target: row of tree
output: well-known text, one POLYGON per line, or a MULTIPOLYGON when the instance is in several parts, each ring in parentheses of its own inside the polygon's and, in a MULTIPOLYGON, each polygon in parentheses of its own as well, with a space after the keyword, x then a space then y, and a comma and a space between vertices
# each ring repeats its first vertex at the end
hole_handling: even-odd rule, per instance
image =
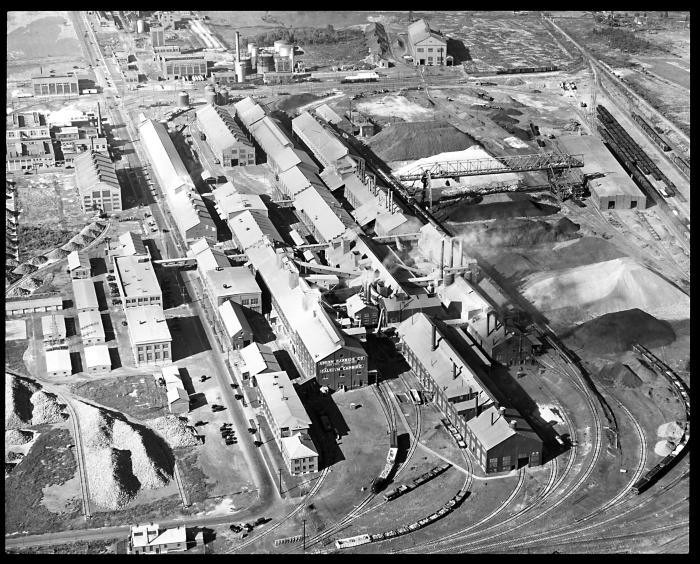
POLYGON ((662 48, 648 41, 639 37, 632 32, 618 28, 604 27, 593 29, 593 35, 602 37, 612 49, 619 49, 625 52, 633 54, 640 53, 644 53, 652 51, 657 51, 662 48))
POLYGON ((260 45, 270 45, 277 40, 281 40, 302 45, 305 44, 332 44, 356 40, 364 37, 363 31, 356 29, 335 30, 330 24, 325 28, 304 27, 296 28, 292 28, 280 27, 264 32, 253 37, 247 38, 247 42, 254 42, 260 45))

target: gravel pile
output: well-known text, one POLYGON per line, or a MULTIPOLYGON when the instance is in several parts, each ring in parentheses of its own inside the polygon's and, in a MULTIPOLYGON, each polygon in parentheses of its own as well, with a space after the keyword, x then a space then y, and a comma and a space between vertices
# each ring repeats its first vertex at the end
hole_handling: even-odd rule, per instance
POLYGON ((657 455, 662 456, 668 456, 672 452, 675 447, 674 443, 667 440, 663 440, 656 443, 654 450, 657 455))
POLYGON ((32 395, 30 400, 33 405, 32 418, 32 424, 35 425, 51 423, 57 423, 63 421, 63 411, 57 401, 55 396, 42 390, 36 392, 32 395))
POLYGON ((163 437, 171 448, 178 448, 194 446, 199 444, 198 435, 193 427, 189 426, 178 417, 173 415, 169 415, 148 421, 147 424, 163 437))
POLYGON ((421 121, 417 122, 393 123, 390 127, 386 127, 369 141, 369 145, 376 154, 385 161, 406 161, 430 157, 440 153, 462 151, 474 145, 475 140, 445 121, 421 121))
POLYGON ((16 274, 25 275, 33 272, 37 270, 37 267, 29 264, 28 263, 24 263, 19 266, 12 271, 16 274))
POLYGON ((31 381, 23 379, 10 375, 6 375, 5 382, 5 429, 16 429, 30 425, 32 421, 32 414, 33 408, 31 399, 34 392, 38 391, 39 387, 31 381))
POLYGON ((5 447, 12 446, 17 446, 26 444, 32 440, 33 440, 34 435, 31 431, 27 431, 15 429, 10 429, 5 432, 5 447))
POLYGON ((73 241, 70 242, 62 246, 61 249, 65 250, 69 252, 80 250, 83 248, 83 245, 77 243, 73 241))
POLYGON ((58 248, 48 253, 47 257, 50 259, 54 260, 58 260, 66 257, 69 253, 69 252, 61 248, 58 248))
POLYGON ((28 260, 29 264, 36 266, 44 265, 47 261, 48 263, 48 258, 46 256, 42 255, 38 255, 28 260))
POLYGON ((657 437, 668 439, 669 441, 678 442, 682 437, 684 433, 684 428, 682 423, 673 421, 660 425, 657 431, 657 437))
POLYGON ((150 429, 115 418, 111 413, 83 402, 77 402, 75 408, 79 417, 85 451, 86 467, 90 490, 95 502, 104 507, 112 510, 124 507, 138 494, 140 488, 157 488, 165 486, 172 478, 172 454, 166 444, 150 429))

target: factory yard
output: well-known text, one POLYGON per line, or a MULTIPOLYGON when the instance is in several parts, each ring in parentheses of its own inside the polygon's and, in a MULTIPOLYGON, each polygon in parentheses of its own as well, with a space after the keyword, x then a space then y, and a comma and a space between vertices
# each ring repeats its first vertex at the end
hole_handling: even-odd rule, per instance
POLYGON ((690 154, 680 134, 663 131, 671 150, 631 118, 630 107, 660 125, 660 114, 689 133, 689 22, 683 13, 560 12, 494 11, 10 12, 8 23, 8 162, 6 241, 5 523, 7 552, 99 553, 162 552, 230 554, 662 553, 689 550, 690 233, 688 176, 673 156, 690 154), (31 112, 43 112, 56 154, 82 119, 98 144, 89 169, 24 161, 26 149, 31 112), (97 94, 31 98, 31 77, 75 71, 97 94), (621 81, 658 110, 620 105, 621 81), (589 50, 581 52, 556 26, 589 50))

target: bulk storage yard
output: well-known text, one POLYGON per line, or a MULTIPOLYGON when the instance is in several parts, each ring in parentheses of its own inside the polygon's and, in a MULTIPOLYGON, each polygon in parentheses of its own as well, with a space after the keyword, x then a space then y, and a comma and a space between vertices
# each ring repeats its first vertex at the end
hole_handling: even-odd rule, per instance
MULTIPOLYGON (((124 210, 84 213, 74 171, 65 168, 8 172, 6 359, 6 544, 11 551, 35 551, 38 538, 59 552, 80 550, 46 534, 72 530, 77 542, 104 541, 99 550, 122 553, 134 543, 126 525, 183 523, 191 552, 241 553, 682 552, 688 547, 690 327, 689 181, 676 159, 690 150, 654 108, 636 100, 607 60, 581 48, 581 19, 536 12, 237 12, 97 12, 59 12, 58 19, 14 18, 8 32, 13 108, 45 113, 52 128, 101 103, 108 126, 106 159, 115 162, 124 210), (78 69, 99 86, 96 95, 22 99, 22 62, 34 64, 25 34, 40 27, 50 37, 64 25, 52 44, 82 46, 78 69), (630 112, 642 112, 663 137, 664 149, 630 112), (186 64, 207 72, 187 76, 186 64)), ((608 38, 619 17, 586 14, 608 38)))

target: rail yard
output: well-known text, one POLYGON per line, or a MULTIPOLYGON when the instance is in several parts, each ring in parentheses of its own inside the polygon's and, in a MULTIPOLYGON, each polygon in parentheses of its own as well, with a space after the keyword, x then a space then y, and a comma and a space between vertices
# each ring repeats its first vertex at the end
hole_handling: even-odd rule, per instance
POLYGON ((6 324, 5 505, 6 553, 39 554, 510 554, 685 553, 689 551, 690 397, 690 261, 689 12, 273 11, 19 11, 8 13, 6 181, 6 324))

